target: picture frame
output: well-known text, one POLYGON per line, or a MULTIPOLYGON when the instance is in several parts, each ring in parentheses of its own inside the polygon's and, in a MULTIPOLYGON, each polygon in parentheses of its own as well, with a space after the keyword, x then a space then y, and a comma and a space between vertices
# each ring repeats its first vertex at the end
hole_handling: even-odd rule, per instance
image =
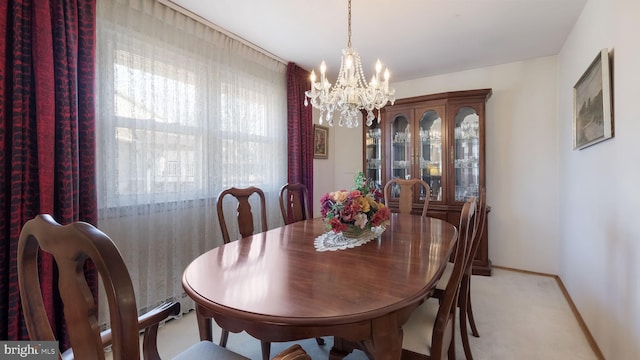
POLYGON ((573 133, 573 142, 574 150, 580 150, 613 137, 612 91, 611 82, 611 70, 609 52, 606 48, 601 50, 575 85, 573 89, 574 100, 573 133))
POLYGON ((328 159, 328 142, 329 138, 328 136, 329 132, 328 127, 314 124, 314 138, 313 142, 314 146, 313 145, 314 153, 314 159, 328 159))

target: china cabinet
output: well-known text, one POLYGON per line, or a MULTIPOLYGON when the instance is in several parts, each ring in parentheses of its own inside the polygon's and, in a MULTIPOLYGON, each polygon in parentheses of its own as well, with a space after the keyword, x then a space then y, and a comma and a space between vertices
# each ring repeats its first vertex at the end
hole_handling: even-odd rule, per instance
MULTIPOLYGON (((381 113, 381 121, 364 130, 363 152, 365 175, 382 187, 389 180, 395 178, 421 178, 431 186, 428 195, 423 189, 414 192, 414 213, 420 215, 425 196, 430 198, 428 215, 445 220, 455 225, 459 223, 460 212, 465 201, 472 196, 478 196, 480 188, 485 187, 485 103, 491 95, 491 88, 434 94, 397 100, 393 106, 386 106, 381 113)), ((488 228, 485 223, 484 232, 478 252, 474 261, 473 274, 491 275, 491 263, 488 257, 488 228)), ((391 200, 389 206, 393 209, 398 203, 391 200)), ((391 189, 392 197, 400 190, 391 189)))

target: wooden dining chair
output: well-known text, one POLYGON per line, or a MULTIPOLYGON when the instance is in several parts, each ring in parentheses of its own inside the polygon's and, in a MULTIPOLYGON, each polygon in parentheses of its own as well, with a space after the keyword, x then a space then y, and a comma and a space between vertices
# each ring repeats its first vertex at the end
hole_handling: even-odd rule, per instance
POLYGON ((480 194, 480 200, 478 208, 479 212, 477 216, 478 217, 475 237, 474 238, 474 243, 471 252, 470 263, 463 277, 467 282, 467 303, 466 310, 467 318, 472 329, 472 333, 475 337, 479 337, 479 333, 476 326, 471 303, 470 281, 473 270, 473 263, 480 246, 482 236, 485 229, 487 212, 488 212, 486 202, 486 190, 482 187, 480 194))
POLYGON ((225 219, 223 203, 225 197, 230 196, 236 199, 237 203, 237 209, 236 216, 240 238, 243 238, 254 234, 255 230, 252 208, 249 200, 251 196, 255 194, 259 197, 260 204, 259 215, 261 222, 261 232, 267 231, 266 202, 264 192, 260 189, 254 186, 245 188, 237 188, 233 187, 222 191, 218 196, 217 205, 217 213, 224 243, 226 244, 231 241, 228 228, 225 219))
MULTIPOLYGON (((458 307, 460 311, 459 317, 461 338, 466 359, 473 360, 468 337, 467 320, 471 328, 472 334, 476 337, 480 337, 476 326, 471 303, 471 294, 470 289, 473 266, 473 262, 479 247, 484 228, 487 210, 486 209, 486 190, 482 187, 477 204, 473 236, 469 250, 470 252, 467 258, 460 287, 460 294, 458 300, 458 307)), ((452 272, 453 267, 453 263, 449 263, 444 273, 436 287, 433 297, 443 300, 445 289, 447 285, 448 279, 452 272)))
MULTIPOLYGON (((224 208, 223 204, 225 197, 232 197, 237 201, 237 205, 235 217, 236 217, 240 239, 254 234, 255 230, 252 208, 249 200, 251 196, 257 195, 259 199, 261 230, 263 232, 267 231, 266 202, 264 193, 261 189, 252 186, 245 188, 237 188, 233 187, 222 191, 218 196, 217 203, 217 213, 224 243, 226 244, 232 241, 230 237, 229 232, 225 218, 224 208)), ((270 355, 270 342, 261 341, 263 360, 268 360, 270 355)), ((219 345, 225 348, 228 340, 229 331, 222 328, 219 345)))
MULTIPOLYGON (((23 226, 18 243, 17 268, 22 307, 29 336, 31 341, 55 341, 54 332, 49 322, 43 300, 38 273, 39 249, 52 255, 58 270, 58 279, 57 283, 64 308, 64 316, 71 346, 62 356, 66 359, 104 359, 104 348, 111 345, 114 360, 140 359, 140 331, 143 331, 142 352, 145 360, 156 360, 160 358, 157 347, 158 324, 169 316, 180 314, 180 304, 176 302, 166 303, 139 317, 131 278, 120 253, 111 239, 91 224, 78 222, 62 226, 49 215, 38 215, 23 226), (101 332, 97 316, 99 308, 91 293, 83 268, 88 261, 92 261, 104 285, 111 328, 101 332)), ((239 360, 247 358, 208 341, 200 341, 180 354, 176 359, 222 359, 239 360)))
POLYGON ((390 201, 393 197, 391 192, 399 188, 398 204, 399 210, 398 212, 402 214, 410 214, 412 211, 412 207, 414 195, 414 190, 418 184, 423 187, 425 191, 425 195, 422 212, 422 217, 426 216, 430 199, 430 187, 424 180, 417 178, 407 180, 405 179, 396 178, 388 181, 384 187, 384 198, 386 206, 389 206, 390 201))
POLYGON ((281 213, 285 224, 289 224, 300 221, 310 219, 312 212, 309 205, 307 188, 304 184, 298 183, 287 183, 280 189, 279 198, 281 213))
POLYGON ((469 253, 475 224, 475 213, 476 209, 475 198, 472 198, 463 205, 458 232, 458 236, 453 267, 442 300, 430 299, 422 303, 411 315, 403 327, 403 333, 418 334, 410 339, 417 339, 417 342, 411 342, 408 337, 404 337, 403 344, 402 359, 408 360, 425 358, 435 360, 444 359, 447 354, 449 359, 455 359, 455 321, 460 285, 469 253))

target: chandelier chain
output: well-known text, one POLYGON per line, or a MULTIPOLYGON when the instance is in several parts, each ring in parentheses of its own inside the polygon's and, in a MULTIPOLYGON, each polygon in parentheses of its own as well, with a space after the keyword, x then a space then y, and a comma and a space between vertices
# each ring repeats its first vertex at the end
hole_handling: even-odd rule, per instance
POLYGON ((352 33, 351 26, 351 0, 348 0, 348 44, 347 48, 351 48, 351 37, 352 33))

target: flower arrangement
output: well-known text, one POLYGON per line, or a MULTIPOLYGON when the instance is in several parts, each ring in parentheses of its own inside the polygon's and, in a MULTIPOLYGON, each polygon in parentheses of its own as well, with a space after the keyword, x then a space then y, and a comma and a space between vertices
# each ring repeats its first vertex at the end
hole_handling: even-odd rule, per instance
POLYGON ((388 223, 390 215, 390 211, 383 203, 383 194, 373 181, 366 179, 361 171, 355 178, 354 190, 348 191, 344 190, 327 193, 321 199, 321 213, 328 230, 332 230, 336 233, 343 232, 343 234, 348 234, 356 235, 373 227, 384 226, 388 223))

